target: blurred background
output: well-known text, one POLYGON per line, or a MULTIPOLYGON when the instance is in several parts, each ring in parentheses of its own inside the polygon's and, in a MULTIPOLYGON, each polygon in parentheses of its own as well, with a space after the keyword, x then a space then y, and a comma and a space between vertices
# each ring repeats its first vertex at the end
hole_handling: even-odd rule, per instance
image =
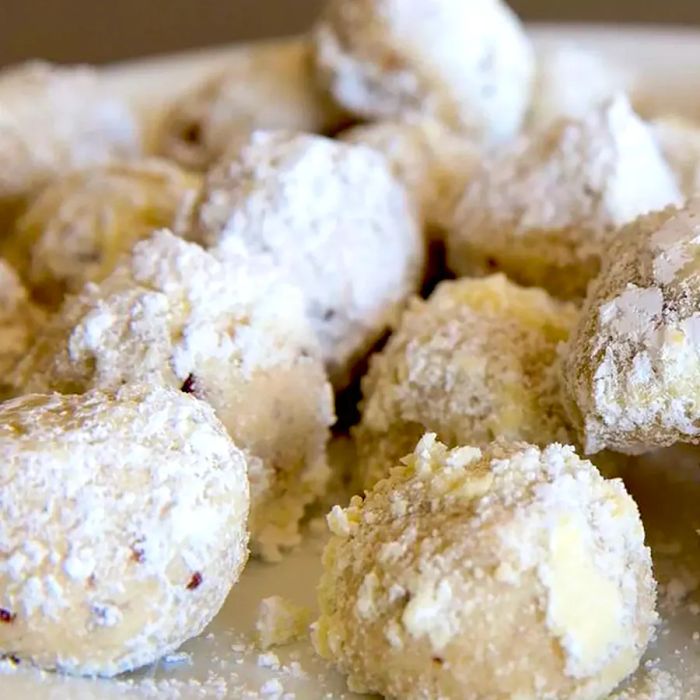
MULTIPOLYGON (((0 0, 0 66, 34 57, 63 62, 105 62, 261 37, 283 35, 301 31, 308 27, 323 0, 116 0, 0 0)), ((700 23, 700 2, 696 0, 512 0, 511 4, 523 18, 530 20, 667 23, 700 23)))

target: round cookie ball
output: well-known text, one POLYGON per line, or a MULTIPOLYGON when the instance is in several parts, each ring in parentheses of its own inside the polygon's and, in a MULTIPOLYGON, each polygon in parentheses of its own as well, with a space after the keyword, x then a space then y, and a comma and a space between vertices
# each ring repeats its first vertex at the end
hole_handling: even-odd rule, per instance
POLYGON ((0 72, 0 103, 2 107, 2 119, 0 123, 0 235, 26 196, 55 176, 68 170, 103 163, 112 158, 134 156, 141 150, 140 136, 134 115, 126 104, 103 89, 95 72, 83 67, 62 68, 40 63, 30 63, 0 72))
POLYGON ((305 296, 307 314, 318 337, 329 374, 336 387, 347 385, 356 365, 391 324, 408 295, 418 290, 423 276, 425 244, 416 214, 403 187, 392 175, 384 158, 367 147, 341 143, 323 137, 258 130, 234 145, 229 156, 207 174, 203 198, 196 216, 193 238, 223 259, 244 255, 276 269, 280 277, 299 287, 305 296))
POLYGON ((689 198, 700 193, 700 125, 677 116, 667 116, 657 118, 650 123, 653 133, 662 152, 669 164, 685 197, 689 198))
POLYGON ((30 348, 37 330, 45 319, 44 313, 29 300, 27 292, 15 271, 6 261, 0 258, 0 400, 5 398, 12 389, 7 381, 9 373, 30 348))
POLYGON ((353 114, 368 120, 392 119, 415 115, 427 116, 441 121, 454 130, 466 132, 482 142, 501 141, 510 138, 519 130, 529 102, 534 71, 534 57, 529 41, 514 13, 501 0, 423 0, 419 3, 400 0, 329 0, 314 32, 318 76, 339 104, 353 114))
POLYGON ((486 159, 476 170, 457 209, 447 240, 448 266, 458 275, 474 276, 503 271, 520 284, 543 287, 559 298, 579 298, 585 295, 588 284, 599 272, 601 256, 621 226, 641 215, 681 200, 678 188, 649 128, 633 112, 626 98, 619 96, 592 110, 582 120, 563 119, 486 159))
POLYGON ((3 485, 0 494, 0 651, 43 667, 74 674, 111 676, 155 661, 201 631, 218 611, 247 561, 247 519, 249 500, 245 458, 207 405, 174 389, 135 385, 113 393, 91 392, 82 396, 30 395, 0 404, 0 451, 3 467, 3 485))
POLYGON ((325 133, 337 130, 347 119, 315 83, 313 75, 311 46, 308 39, 296 39, 251 47, 231 65, 180 97, 166 113, 157 136, 159 153, 189 168, 204 170, 224 155, 231 141, 254 129, 285 129, 313 133, 325 133))
POLYGON ((185 228, 201 187, 201 178, 163 160, 148 159, 117 162, 73 172, 57 178, 32 199, 2 249, 22 272, 35 297, 50 305, 59 305, 66 292, 78 293, 87 281, 100 281, 111 272, 120 256, 131 249, 134 244, 159 228, 185 228))
POLYGON ((395 176, 405 187, 431 233, 439 236, 452 217, 458 197, 462 194, 478 161, 479 149, 472 141, 449 130, 435 120, 421 119, 404 121, 389 121, 357 126, 341 133, 339 138, 345 142, 365 145, 382 154, 388 161, 395 176))
POLYGON ((566 340, 578 317, 574 305, 554 299, 542 290, 521 288, 500 275, 486 278, 442 282, 428 300, 413 300, 384 349, 371 358, 369 371, 362 383, 361 421, 353 433, 358 450, 357 471, 358 487, 367 489, 389 474, 390 468, 411 451, 424 431, 435 432, 447 445, 484 445, 499 437, 542 445, 571 439, 564 410, 559 399, 558 346, 566 340))
POLYGON ((494 444, 487 448, 459 447, 450 451, 428 434, 409 457, 363 499, 355 496, 346 510, 337 507, 327 516, 332 535, 323 555, 324 570, 319 589, 320 616, 313 634, 316 650, 349 676, 350 689, 405 700, 436 698, 472 700, 517 698, 521 700, 600 700, 635 669, 654 631, 656 590, 651 559, 637 507, 620 480, 605 480, 591 463, 579 459, 572 448, 554 444, 542 450, 524 443, 494 444))
POLYGON ((211 404, 236 444, 248 452, 252 499, 250 527, 254 552, 270 559, 279 556, 279 547, 295 545, 300 540, 299 524, 306 506, 322 492, 328 475, 326 444, 333 416, 333 397, 312 331, 306 321, 299 291, 279 282, 262 267, 244 258, 224 264, 196 245, 162 231, 137 244, 108 277, 97 285, 87 285, 79 296, 68 297, 14 373, 13 382, 19 391, 81 393, 93 388, 113 389, 129 382, 148 381, 181 389, 211 404))

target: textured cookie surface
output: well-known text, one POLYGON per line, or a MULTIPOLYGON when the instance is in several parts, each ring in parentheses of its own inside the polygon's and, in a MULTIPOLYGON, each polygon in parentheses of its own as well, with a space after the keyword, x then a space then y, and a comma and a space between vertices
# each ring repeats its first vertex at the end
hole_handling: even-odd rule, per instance
POLYGON ((439 233, 451 219, 458 198, 463 192, 479 159, 479 150, 473 142, 448 130, 437 121, 425 119, 390 121, 357 126, 342 133, 339 138, 350 143, 363 144, 381 153, 388 161, 394 174, 405 186, 412 201, 421 213, 423 221, 434 231, 439 233))
POLYGON ((181 229, 185 227, 201 185, 200 178, 182 170, 166 161, 148 159, 113 162, 60 176, 31 200, 27 210, 18 221, 11 236, 3 245, 6 254, 22 273, 36 296, 48 304, 60 304, 65 292, 79 293, 86 281, 100 281, 111 272, 120 256, 156 229, 165 227, 181 229))
POLYGON ((245 455, 236 448, 209 406, 174 389, 134 385, 114 393, 90 392, 82 396, 30 395, 0 405, 0 452, 3 467, 0 503, 0 651, 40 666, 76 674, 110 676, 157 660, 200 632, 219 609, 247 560, 247 518, 249 501, 245 455))
POLYGON ((336 130, 347 119, 315 85, 313 77, 311 47, 306 38, 270 44, 262 44, 248 49, 245 58, 239 57, 236 63, 180 98, 168 111, 161 126, 158 147, 162 154, 189 168, 206 169, 223 156, 232 140, 253 129, 286 129, 303 132, 324 133, 336 130))
POLYGON ((238 446, 250 453, 252 547, 258 553, 274 558, 280 545, 293 545, 299 540, 298 525, 306 506, 323 488, 327 475, 325 446, 333 416, 332 395, 312 332, 303 314, 303 303, 296 290, 273 280, 262 268, 243 258, 230 265, 223 264, 201 248, 162 231, 137 244, 132 252, 102 283, 87 286, 79 296, 69 297, 40 337, 28 357, 18 366, 14 381, 20 391, 80 393, 92 388, 115 388, 134 380, 161 383, 187 391, 211 404, 238 446))
POLYGON ((233 145, 229 155, 206 178, 204 196, 196 218, 194 238, 224 259, 243 254, 274 268, 282 278, 298 286, 304 294, 307 312, 320 343, 334 385, 346 385, 356 364, 392 322, 407 296, 416 291, 422 280, 425 244, 416 214, 402 185, 393 177, 383 157, 367 147, 340 143, 322 137, 274 131, 257 131, 233 145))
POLYGON ((618 96, 589 112, 583 120, 562 119, 483 162, 474 174, 456 213, 453 227, 448 236, 448 264, 458 275, 476 275, 502 270, 520 284, 543 287, 559 298, 579 298, 584 296, 589 282, 599 272, 601 255, 619 227, 641 215, 680 201, 675 181, 648 128, 632 111, 626 99, 618 96))
POLYGON ((558 345, 567 339, 578 315, 573 305, 553 299, 545 291, 518 287, 501 275, 484 278, 443 282, 427 301, 413 300, 384 350, 372 358, 369 372, 363 380, 362 419, 354 434, 358 450, 359 487, 370 488, 407 454, 425 431, 435 432, 448 445, 484 445, 498 437, 544 445, 557 441, 569 441, 570 435, 559 395, 559 380, 556 368, 558 345))
POLYGON ((94 72, 87 68, 61 68, 39 63, 31 63, 0 73, 0 227, 18 201, 56 175, 71 169, 102 163, 113 157, 132 156, 140 151, 140 136, 132 112, 117 98, 104 92, 94 72))
POLYGON ((638 509, 619 480, 605 481, 590 463, 579 459, 571 448, 553 444, 543 450, 524 444, 494 444, 482 450, 461 446, 450 451, 427 434, 408 458, 362 499, 356 496, 345 511, 337 507, 327 516, 332 535, 323 555, 324 570, 319 590, 320 618, 315 625, 314 640, 317 651, 348 675, 351 689, 402 699, 600 700, 636 668, 654 629, 656 588, 638 509))
POLYGON ((528 39, 514 14, 499 0, 423 0, 419 3, 400 0, 330 0, 315 30, 316 64, 320 81, 346 110, 366 120, 391 119, 419 115, 438 119, 454 130, 467 132, 480 141, 499 141, 512 137, 519 129, 529 101, 534 70, 534 58, 528 39))
POLYGON ((700 296, 700 200, 694 199, 683 209, 672 208, 644 217, 629 225, 611 245, 600 276, 592 286, 577 327, 572 336, 563 367, 563 380, 569 413, 579 427, 582 443, 590 454, 606 448, 634 454, 681 442, 700 442, 700 314, 698 307, 700 296))

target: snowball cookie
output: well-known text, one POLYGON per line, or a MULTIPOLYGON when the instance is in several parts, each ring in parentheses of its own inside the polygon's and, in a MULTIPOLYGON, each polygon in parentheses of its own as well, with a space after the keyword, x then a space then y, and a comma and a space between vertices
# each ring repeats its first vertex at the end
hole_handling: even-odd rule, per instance
POLYGON ((333 417, 332 393, 312 333, 305 320, 299 292, 266 276, 265 270, 243 259, 226 266, 198 246, 161 231, 136 245, 130 257, 125 258, 101 284, 87 286, 80 295, 68 298, 14 374, 14 382, 22 392, 80 393, 92 388, 116 388, 127 382, 147 381, 176 387, 211 404, 237 445, 248 452, 252 505, 250 527, 254 552, 268 558, 276 558, 279 548, 299 542, 298 524, 306 508, 323 490, 328 474, 325 447, 333 417))
POLYGON ((586 452, 593 453, 605 448, 635 454, 681 442, 700 443, 700 310, 700 236, 700 199, 694 199, 682 210, 671 207, 630 224, 610 246, 601 275, 592 286, 576 330, 572 335, 562 370, 567 407, 579 428, 586 452))
POLYGON ((501 270, 521 284, 544 287, 557 297, 576 298, 585 295, 588 283, 599 271, 601 253, 610 243, 619 227, 640 215, 679 201, 680 196, 673 177, 648 128, 632 111, 626 98, 620 96, 593 110, 582 120, 563 119, 482 163, 473 176, 457 209, 453 226, 448 235, 448 265, 459 275, 479 275, 501 270))
POLYGON ((354 366, 383 334, 408 295, 419 289, 424 266, 425 244, 416 215, 401 184, 392 176, 384 158, 368 147, 340 143, 323 137, 275 131, 255 131, 235 145, 229 157, 208 173, 195 224, 193 238, 225 258, 242 254, 275 266, 281 277, 297 285, 305 295, 307 313, 318 336, 329 372, 336 387, 347 384, 354 366))
POLYGON ((583 118, 591 110, 617 94, 627 92, 634 87, 631 80, 620 67, 606 60, 601 54, 574 44, 562 44, 538 52, 537 61, 537 77, 528 122, 529 127, 541 128, 550 124, 560 117, 583 118))
POLYGON ((0 405, 0 453, 4 472, 0 503, 0 654, 10 654, 42 667, 75 674, 111 676, 155 661, 201 631, 218 611, 248 559, 246 521, 249 503, 245 458, 206 404, 171 388, 134 385, 114 393, 90 392, 82 396, 28 395, 0 405))
POLYGON ((111 272, 120 256, 131 249, 135 242, 150 235, 157 227, 181 228, 186 225, 201 187, 201 176, 191 174, 164 160, 146 159, 114 162, 60 176, 31 201, 4 247, 7 255, 23 273, 35 296, 48 305, 58 305, 66 292, 79 292, 87 281, 99 281, 111 272))
POLYGON ((558 345, 566 340, 578 314, 572 304, 552 299, 544 290, 520 288, 499 274, 485 279, 463 279, 441 283, 428 301, 414 299, 382 352, 371 357, 370 368, 362 383, 361 420, 354 433, 358 454, 357 469, 360 488, 370 488, 412 449, 426 430, 436 433, 447 444, 487 444, 497 437, 543 444, 570 439, 559 395, 559 380, 556 366, 558 345))
POLYGON ((428 119, 418 119, 403 121, 389 121, 357 126, 342 133, 340 139, 349 143, 363 144, 381 153, 388 161, 394 174, 404 185, 430 231, 434 234, 441 232, 452 218, 453 210, 457 200, 464 190, 480 156, 478 147, 470 140, 450 131, 436 121, 428 119))
POLYGON ((29 300, 27 293, 14 269, 0 257, 0 401, 11 391, 6 381, 7 376, 14 366, 31 347, 35 333, 44 320, 44 313, 29 300))
POLYGON ((455 130, 467 132, 480 141, 500 141, 512 137, 520 127, 530 99, 534 67, 534 56, 528 39, 514 13, 501 0, 423 0, 419 3, 400 0, 329 0, 314 33, 318 76, 340 105, 361 118, 373 120, 419 115, 435 118, 455 130))
POLYGON ((51 178, 67 170, 104 162, 113 157, 134 155, 140 151, 140 138, 134 116, 126 105, 102 88, 95 72, 85 67, 60 68, 40 63, 30 63, 0 72, 0 226, 5 224, 23 198, 51 178))
POLYGON ((162 154, 188 167, 205 170, 224 154, 232 139, 255 128, 278 129, 323 133, 336 131, 347 119, 314 82, 310 41, 303 39, 294 40, 254 46, 235 58, 236 62, 180 97, 168 110, 159 131, 158 148, 162 154))
POLYGON ((700 126, 694 123, 677 116, 666 116, 654 120, 651 124, 655 137, 662 151, 673 171, 684 195, 690 197, 700 191, 700 126))
POLYGON ((524 443, 494 444, 488 448, 460 447, 450 451, 429 433, 388 479, 381 481, 363 500, 355 496, 345 511, 336 506, 327 518, 332 534, 323 556, 324 570, 319 589, 320 618, 315 626, 314 640, 317 651, 349 676, 349 688, 407 700, 435 698, 462 700, 600 700, 637 667, 657 621, 651 559, 637 507, 620 480, 604 480, 590 462, 580 460, 572 448, 554 444, 542 450, 524 443))

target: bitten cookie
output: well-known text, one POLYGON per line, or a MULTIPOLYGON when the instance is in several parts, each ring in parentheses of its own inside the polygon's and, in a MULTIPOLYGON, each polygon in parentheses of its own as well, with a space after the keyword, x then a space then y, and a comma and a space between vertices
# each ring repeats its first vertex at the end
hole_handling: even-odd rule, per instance
POLYGON ((176 390, 151 386, 131 386, 114 393, 90 392, 82 396, 30 395, 0 404, 0 452, 3 468, 0 508, 0 652, 30 661, 40 667, 76 674, 111 676, 153 662, 202 630, 220 608, 247 561, 247 519, 249 499, 245 456, 233 443, 209 406, 176 390))
POLYGON ((370 488, 413 448, 424 431, 435 432, 447 445, 484 445, 499 437, 542 445, 557 441, 568 442, 571 436, 559 395, 558 346, 567 339, 578 315, 572 304, 555 300, 542 290, 520 288, 501 275, 484 278, 442 282, 427 301, 414 299, 384 349, 372 358, 369 371, 362 383, 361 421, 353 433, 358 451, 357 470, 358 488, 370 488))
POLYGON ((454 130, 466 132, 481 142, 503 141, 511 137, 519 130, 530 100, 534 66, 534 56, 528 39, 516 16, 501 0, 423 0, 416 2, 401 0, 329 0, 314 30, 316 66, 319 80, 343 108, 365 120, 393 119, 419 115, 436 119, 454 130))
POLYGON ((322 137, 275 131, 256 131, 234 144, 227 156, 206 176, 204 194, 191 236, 223 259, 243 255, 275 268, 280 277, 298 287, 304 295, 307 314, 316 333, 333 383, 340 388, 348 383, 356 366, 393 321, 408 296, 419 289, 424 270, 425 244, 417 216, 402 185, 393 176, 384 158, 367 147, 342 143, 322 137))
POLYGON ((461 447, 450 450, 427 434, 408 458, 362 499, 356 496, 346 510, 336 506, 327 518, 332 535, 323 555, 324 570, 319 589, 320 618, 315 625, 314 640, 317 651, 348 675, 350 689, 408 700, 444 699, 599 700, 636 669, 654 630, 656 588, 638 509, 620 480, 604 480, 592 464, 579 459, 572 448, 554 444, 542 450, 524 443, 494 444, 487 448, 461 447))
POLYGON ((32 199, 2 247, 9 260, 21 271, 34 296, 49 305, 58 306, 66 292, 78 293, 87 281, 100 281, 110 273, 123 253, 129 252, 135 243, 159 228, 186 228, 201 186, 201 178, 163 160, 153 159, 133 159, 90 168, 59 176, 32 199))
POLYGON ((333 418, 333 397, 311 329, 307 326, 301 297, 295 289, 274 280, 262 267, 242 258, 227 266, 196 245, 162 231, 143 241, 98 285, 87 285, 79 296, 69 297, 14 374, 14 385, 26 392, 80 393, 92 388, 115 388, 129 382, 146 381, 173 386, 210 403, 238 446, 248 451, 252 501, 250 527, 254 552, 270 559, 279 556, 279 548, 299 542, 299 522, 306 506, 322 492, 327 478, 326 443, 333 418))
POLYGON ((458 207, 448 238, 448 264, 458 275, 482 275, 501 270, 520 284, 543 287, 559 298, 579 298, 585 295, 588 283, 599 273, 601 256, 621 226, 641 215, 680 201, 681 197, 673 177, 649 129, 633 112, 626 98, 617 97, 592 110, 581 120, 563 119, 485 160, 475 172, 458 207))

